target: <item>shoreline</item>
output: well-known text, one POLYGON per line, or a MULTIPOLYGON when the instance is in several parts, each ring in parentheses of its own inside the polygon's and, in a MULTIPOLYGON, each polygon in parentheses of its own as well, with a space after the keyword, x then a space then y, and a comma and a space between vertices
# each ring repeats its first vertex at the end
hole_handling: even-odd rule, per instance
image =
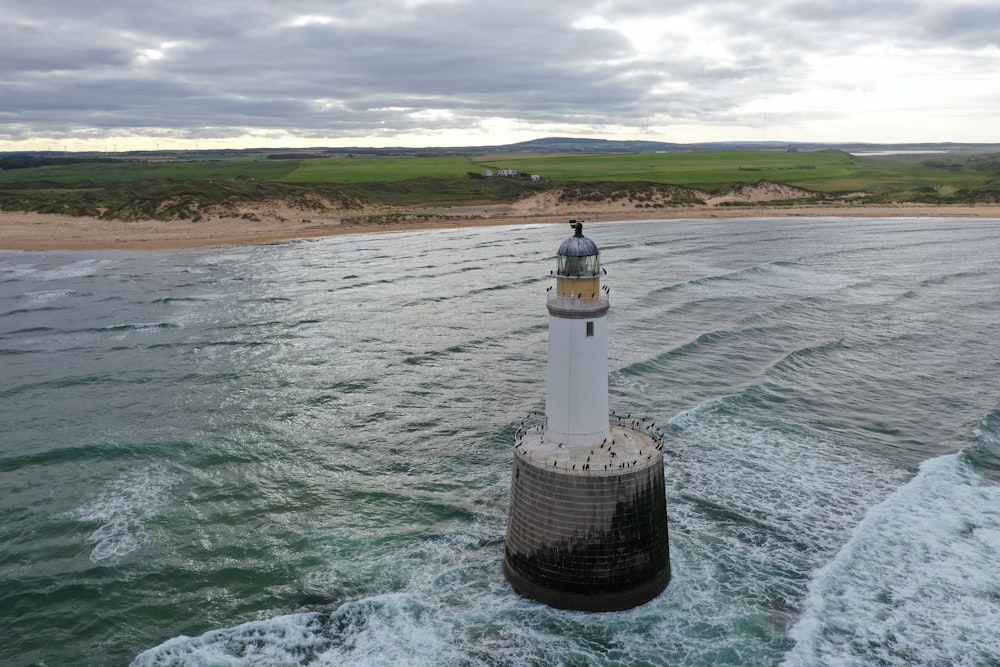
POLYGON ((578 204, 544 209, 519 210, 507 205, 445 209, 396 211, 413 217, 390 221, 360 223, 350 216, 326 215, 295 219, 268 216, 255 221, 237 218, 215 218, 202 221, 126 221, 22 212, 0 212, 0 250, 44 251, 55 250, 156 250, 254 244, 270 244, 348 234, 490 226, 564 223, 571 218, 581 218, 589 222, 695 219, 732 219, 770 217, 839 217, 1000 218, 1000 205, 938 205, 916 204, 878 205, 851 204, 818 206, 812 205, 694 206, 648 209, 617 209, 600 205, 578 204))

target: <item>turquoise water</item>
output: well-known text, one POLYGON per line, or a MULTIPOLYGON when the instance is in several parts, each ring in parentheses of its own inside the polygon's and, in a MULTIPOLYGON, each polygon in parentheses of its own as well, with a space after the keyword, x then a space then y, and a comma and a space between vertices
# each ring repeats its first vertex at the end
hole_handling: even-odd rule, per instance
POLYGON ((1000 220, 757 219, 592 224, 584 231, 600 245, 611 291, 609 358, 612 407, 667 423, 666 469, 674 579, 664 596, 620 615, 554 611, 517 597, 506 584, 501 569, 514 430, 526 413, 544 408, 548 274, 568 227, 549 225, 350 236, 278 245, 160 252, 0 253, 0 664, 313 665, 993 665, 1000 661, 1000 583, 995 576, 1000 537, 1000 220))

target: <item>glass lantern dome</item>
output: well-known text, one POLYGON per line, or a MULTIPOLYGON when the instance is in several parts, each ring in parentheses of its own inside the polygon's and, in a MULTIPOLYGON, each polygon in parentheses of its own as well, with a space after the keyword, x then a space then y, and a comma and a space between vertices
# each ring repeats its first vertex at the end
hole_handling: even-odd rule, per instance
POLYGON ((594 242, 582 234, 582 221, 571 220, 570 224, 575 228, 575 234, 560 245, 558 252, 558 275, 572 277, 589 277, 598 276, 600 271, 599 250, 594 242))

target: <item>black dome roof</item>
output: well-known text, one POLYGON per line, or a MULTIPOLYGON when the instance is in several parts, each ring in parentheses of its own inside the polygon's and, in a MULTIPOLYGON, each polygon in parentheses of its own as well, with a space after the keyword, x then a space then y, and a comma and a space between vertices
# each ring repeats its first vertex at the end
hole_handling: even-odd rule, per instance
POLYGON ((599 250, 595 243, 590 239, 583 236, 582 229, 582 222, 571 221, 576 230, 575 235, 564 241, 560 246, 557 255, 574 257, 593 256, 599 255, 599 250))

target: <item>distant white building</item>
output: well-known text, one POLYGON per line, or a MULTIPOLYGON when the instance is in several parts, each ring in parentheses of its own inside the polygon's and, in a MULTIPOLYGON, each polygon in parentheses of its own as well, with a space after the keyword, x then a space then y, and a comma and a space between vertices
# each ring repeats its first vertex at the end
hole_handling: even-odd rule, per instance
POLYGON ((512 177, 517 176, 518 173, 516 169, 502 168, 497 171, 497 175, 501 177, 512 177))
POLYGON ((484 177, 489 178, 493 176, 494 175, 492 170, 488 169, 484 170, 483 175, 484 177))
POLYGON ((533 174, 530 176, 530 180, 533 181, 539 181, 541 177, 540 176, 540 175, 533 174))

